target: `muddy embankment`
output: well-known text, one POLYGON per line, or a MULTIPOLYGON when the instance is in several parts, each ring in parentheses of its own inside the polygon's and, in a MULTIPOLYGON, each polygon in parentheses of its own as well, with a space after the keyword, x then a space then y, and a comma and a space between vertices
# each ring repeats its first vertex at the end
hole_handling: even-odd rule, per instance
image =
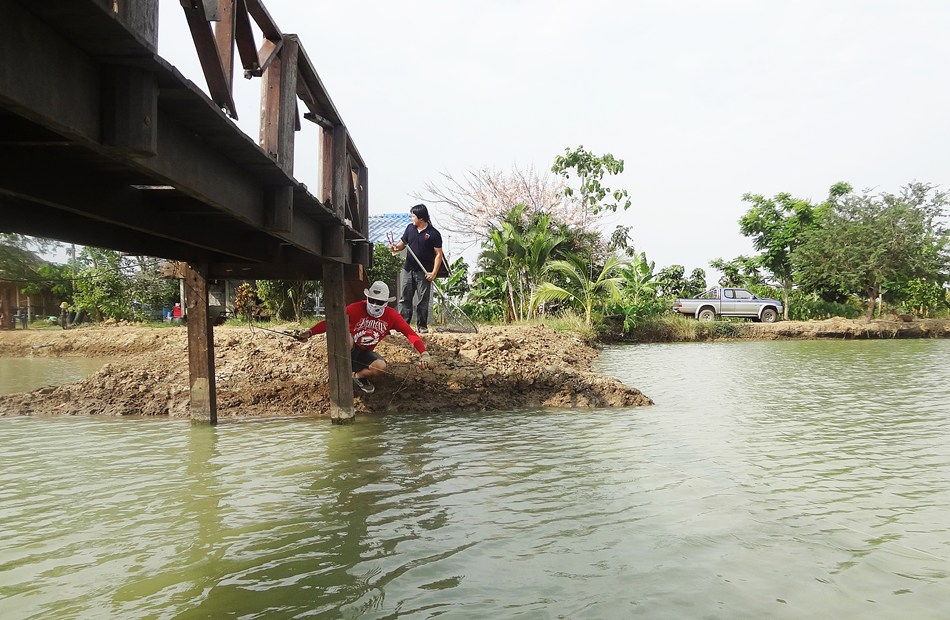
MULTIPOLYGON (((747 340, 818 339, 883 339, 906 338, 950 338, 950 320, 940 319, 921 319, 906 321, 894 319, 856 320, 840 318, 833 318, 821 321, 782 321, 770 324, 766 323, 721 321, 697 324, 695 332, 689 334, 688 341, 747 340)), ((684 341, 686 335, 670 327, 668 331, 656 330, 641 332, 635 331, 622 339, 626 342, 669 342, 684 341)))
MULTIPOLYGON (((598 352, 579 338, 543 327, 485 327, 476 334, 431 333, 423 337, 435 363, 425 372, 416 367, 417 354, 404 337, 394 333, 376 349, 389 362, 388 373, 377 382, 374 394, 357 394, 356 413, 480 411, 551 407, 582 408, 624 408, 653 404, 645 394, 614 379, 593 374, 590 367, 598 352)), ((0 415, 114 415, 188 416, 188 371, 186 333, 184 327, 159 329, 133 326, 79 328, 70 331, 38 330, 0 332, 0 356, 115 356, 119 360, 80 382, 0 397, 0 415)), ((259 330, 224 326, 215 328, 215 369, 219 417, 281 416, 294 415, 317 416, 329 415, 326 340, 320 336, 305 343, 259 330)))

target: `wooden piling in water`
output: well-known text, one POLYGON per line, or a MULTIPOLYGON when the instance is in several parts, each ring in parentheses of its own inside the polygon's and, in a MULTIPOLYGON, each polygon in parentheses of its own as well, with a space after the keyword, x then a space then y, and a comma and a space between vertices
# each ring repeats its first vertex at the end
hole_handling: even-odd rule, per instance
POLYGON ((217 424, 216 393, 214 370, 214 355, 213 332, 208 310, 207 280, 201 267, 181 263, 180 267, 186 291, 187 323, 190 397, 190 414, 193 423, 207 423, 213 425, 217 424))

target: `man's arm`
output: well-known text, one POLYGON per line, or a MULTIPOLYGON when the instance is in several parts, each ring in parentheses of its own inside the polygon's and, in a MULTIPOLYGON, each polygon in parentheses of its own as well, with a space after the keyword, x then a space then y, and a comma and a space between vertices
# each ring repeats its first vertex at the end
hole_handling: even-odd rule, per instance
POLYGON ((326 332, 326 320, 323 320, 308 329, 304 329, 297 333, 297 340, 306 341, 312 336, 324 333, 326 332))
POLYGON ((426 279, 431 282, 437 277, 443 261, 443 253, 442 248, 434 248, 435 256, 433 272, 426 274, 426 279))

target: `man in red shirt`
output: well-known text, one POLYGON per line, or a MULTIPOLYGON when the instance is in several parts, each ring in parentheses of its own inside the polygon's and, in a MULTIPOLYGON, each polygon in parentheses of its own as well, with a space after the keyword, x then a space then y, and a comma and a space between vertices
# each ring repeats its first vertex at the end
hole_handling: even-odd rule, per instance
MULTIPOLYGON (((364 289, 366 300, 353 303, 347 306, 345 310, 348 317, 353 376, 354 383, 364 392, 371 393, 376 389, 369 379, 379 377, 385 370, 387 365, 385 360, 373 350, 393 329, 403 333, 420 354, 419 367, 424 370, 428 368, 431 358, 423 341, 396 310, 387 305, 396 299, 390 296, 388 285, 380 281, 375 281, 369 289, 364 289)), ((298 333, 297 338, 306 342, 311 336, 326 332, 326 320, 298 333)))

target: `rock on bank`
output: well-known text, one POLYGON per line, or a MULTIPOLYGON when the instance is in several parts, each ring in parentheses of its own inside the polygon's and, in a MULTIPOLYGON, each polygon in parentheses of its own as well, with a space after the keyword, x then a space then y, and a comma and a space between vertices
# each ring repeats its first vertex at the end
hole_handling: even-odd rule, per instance
MULTIPOLYGON (((402 335, 391 335, 376 349, 389 362, 388 373, 376 383, 376 393, 358 396, 355 402, 356 413, 408 413, 505 410, 548 407, 581 408, 624 408, 653 404, 641 391, 590 371, 598 352, 576 336, 541 327, 486 327, 477 334, 434 333, 423 336, 436 364, 424 372, 415 365, 417 354, 402 335)), ((43 388, 30 393, 0 396, 0 415, 149 415, 188 416, 188 376, 185 328, 153 329, 138 327, 114 327, 62 331, 8 332, 0 334, 0 354, 46 356, 69 355, 116 355, 119 359, 88 378, 72 384, 43 388)), ((258 330, 223 326, 215 329, 215 361, 219 417, 329 415, 326 343, 322 336, 304 343, 258 330)))

